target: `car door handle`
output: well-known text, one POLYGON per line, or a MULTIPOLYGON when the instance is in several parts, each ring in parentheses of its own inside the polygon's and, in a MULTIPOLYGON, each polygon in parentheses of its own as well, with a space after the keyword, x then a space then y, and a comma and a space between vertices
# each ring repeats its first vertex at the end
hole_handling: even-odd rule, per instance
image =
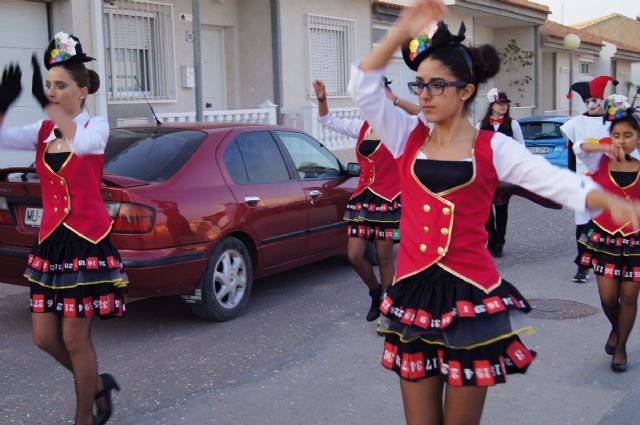
POLYGON ((309 193, 309 194, 312 198, 316 198, 322 195, 321 191, 317 190, 311 190, 309 193))
POLYGON ((256 206, 259 201, 260 203, 261 199, 261 198, 257 196, 245 196, 244 199, 245 203, 249 205, 250 206, 256 206))

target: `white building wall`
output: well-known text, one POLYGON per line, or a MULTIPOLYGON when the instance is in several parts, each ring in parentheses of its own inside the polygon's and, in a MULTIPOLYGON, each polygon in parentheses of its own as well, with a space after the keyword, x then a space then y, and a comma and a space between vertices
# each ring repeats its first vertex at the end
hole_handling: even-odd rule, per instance
MULTIPOLYGON (((288 108, 299 108, 305 105, 311 98, 310 94, 312 89, 309 66, 307 17, 308 13, 326 16, 355 20, 355 60, 361 59, 371 51, 371 6, 368 0, 343 1, 339 0, 315 0, 311 1, 287 0, 280 0, 282 60, 282 106, 288 108)), ((345 107, 354 105, 351 99, 346 96, 342 98, 329 98, 331 107, 345 107)))
MULTIPOLYGON (((498 75, 495 82, 500 89, 506 92, 509 97, 512 101, 511 111, 513 118, 519 118, 530 115, 535 106, 535 72, 534 65, 522 68, 516 67, 514 71, 508 73, 504 64, 501 71, 498 75), (518 89, 519 85, 513 84, 514 80, 521 80, 528 75, 531 79, 531 83, 524 87, 524 91, 519 93, 518 89)), ((500 28, 494 30, 495 41, 494 45, 501 55, 511 39, 515 39, 518 46, 524 50, 534 51, 535 46, 534 39, 535 35, 533 26, 522 27, 500 28)))

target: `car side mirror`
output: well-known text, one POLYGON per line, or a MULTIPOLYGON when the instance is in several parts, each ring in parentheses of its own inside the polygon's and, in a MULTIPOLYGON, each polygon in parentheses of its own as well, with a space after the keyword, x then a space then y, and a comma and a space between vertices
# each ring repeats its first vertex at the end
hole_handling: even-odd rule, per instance
POLYGON ((358 163, 351 162, 347 164, 347 176, 352 177, 358 177, 360 174, 360 167, 358 163))

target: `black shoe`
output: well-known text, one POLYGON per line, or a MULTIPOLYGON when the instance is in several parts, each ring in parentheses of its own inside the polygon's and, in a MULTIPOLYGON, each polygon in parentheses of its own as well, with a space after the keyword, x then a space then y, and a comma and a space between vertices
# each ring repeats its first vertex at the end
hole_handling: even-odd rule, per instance
POLYGON ((588 269, 583 268, 579 267, 576 273, 573 278, 573 281, 577 283, 586 283, 589 277, 588 273, 588 269))
POLYGON ((612 361, 611 364, 611 370, 617 373, 621 373, 626 372, 627 368, 627 362, 621 363, 616 363, 612 361))
POLYGON ((491 251, 493 256, 497 258, 503 257, 503 245, 505 244, 499 243, 495 243, 494 246, 493 251, 491 251))
POLYGON ((371 305, 366 317, 366 320, 369 322, 376 320, 380 315, 380 298, 382 293, 380 289, 374 290, 369 290, 369 294, 371 298, 371 305))
POLYGON ((105 373, 100 375, 103 385, 103 389, 96 393, 94 399, 96 400, 104 397, 106 401, 106 408, 103 412, 98 411, 98 413, 95 417, 94 423, 98 425, 105 425, 110 418, 112 414, 112 404, 111 391, 114 389, 120 392, 120 387, 111 374, 105 373))

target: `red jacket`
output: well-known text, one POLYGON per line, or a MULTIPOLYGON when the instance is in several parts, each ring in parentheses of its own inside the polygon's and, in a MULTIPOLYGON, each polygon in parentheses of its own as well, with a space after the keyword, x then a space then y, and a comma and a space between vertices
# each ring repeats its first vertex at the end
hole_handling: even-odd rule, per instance
POLYGON ((436 263, 444 269, 488 293, 500 285, 501 279, 489 252, 486 248, 487 233, 485 227, 494 193, 499 182, 493 163, 493 154, 490 142, 495 133, 482 130, 478 133, 473 150, 473 177, 467 184, 441 193, 433 193, 420 183, 413 171, 414 165, 418 152, 429 133, 429 128, 420 122, 411 134, 404 152, 398 159, 403 203, 402 215, 400 225, 401 240, 397 262, 396 281, 418 273, 436 263))
POLYGON ((353 197, 358 195, 368 188, 377 195, 380 196, 388 201, 392 200, 400 194, 400 189, 398 179, 398 172, 395 160, 389 150, 381 142, 371 155, 367 156, 362 155, 359 151, 359 147, 369 129, 369 124, 365 121, 361 128, 356 145, 356 155, 358 163, 360 167, 360 172, 358 185, 352 196, 353 197))
MULTIPOLYGON (((592 175, 592 179, 598 183, 606 191, 623 198, 628 198, 638 200, 640 199, 640 184, 638 184, 639 174, 634 182, 630 186, 623 188, 618 185, 611 176, 609 168, 610 158, 605 155, 603 155, 600 161, 598 171, 592 175)), ((625 236, 638 232, 639 229, 635 229, 628 223, 621 225, 616 224, 612 219, 610 212, 604 211, 592 220, 609 233, 613 234, 619 231, 625 236)), ((599 238, 600 235, 594 234, 592 238, 599 238)))
POLYGON ((79 156, 72 153, 57 174, 45 163, 44 158, 47 148, 45 141, 52 132, 54 125, 53 121, 46 120, 42 123, 38 136, 38 142, 36 152, 36 168, 41 184, 43 208, 43 213, 39 235, 39 243, 43 242, 61 223, 81 237, 93 243, 97 243, 105 237, 110 231, 113 221, 105 209, 100 189, 103 172, 104 155, 93 155, 79 156))

